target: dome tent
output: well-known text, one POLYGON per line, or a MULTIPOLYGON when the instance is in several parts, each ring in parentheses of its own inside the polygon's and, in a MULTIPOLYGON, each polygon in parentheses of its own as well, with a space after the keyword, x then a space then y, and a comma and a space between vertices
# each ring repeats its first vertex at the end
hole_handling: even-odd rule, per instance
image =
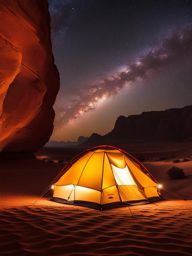
POLYGON ((123 150, 115 147, 103 145, 105 146, 100 146, 87 150, 78 156, 68 165, 62 171, 62 175, 53 185, 53 200, 55 201, 69 203, 80 204, 88 206, 95 206, 101 208, 109 206, 118 206, 126 204, 131 204, 143 202, 144 203, 154 201, 160 199, 160 195, 157 182, 155 180, 141 163, 132 156, 123 150))

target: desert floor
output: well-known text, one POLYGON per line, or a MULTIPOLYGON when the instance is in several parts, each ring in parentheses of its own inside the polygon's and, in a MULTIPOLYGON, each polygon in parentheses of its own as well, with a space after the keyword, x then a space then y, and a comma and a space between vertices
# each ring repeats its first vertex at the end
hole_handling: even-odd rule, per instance
POLYGON ((46 161, 33 158, 30 156, 23 156, 14 158, 7 157, 0 159, 1 176, 0 183, 0 255, 111 255, 163 255, 167 256, 188 255, 192 255, 192 160, 190 155, 187 159, 181 159, 179 163, 174 163, 175 159, 159 161, 148 161, 144 162, 150 171, 164 187, 162 194, 166 200, 157 203, 151 204, 127 207, 102 211, 95 210, 77 206, 72 206, 55 203, 51 201, 44 195, 50 186, 63 165, 63 164, 56 161, 46 161), (167 174, 167 170, 172 166, 177 166, 183 168, 187 177, 179 180, 170 180, 167 174))

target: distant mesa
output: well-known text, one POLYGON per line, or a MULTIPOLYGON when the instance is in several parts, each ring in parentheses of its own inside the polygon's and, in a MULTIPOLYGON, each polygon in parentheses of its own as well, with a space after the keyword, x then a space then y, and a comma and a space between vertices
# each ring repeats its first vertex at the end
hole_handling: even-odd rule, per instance
POLYGON ((79 136, 77 142, 78 144, 85 143, 88 139, 88 137, 83 136, 79 136))
POLYGON ((117 145, 129 143, 155 142, 175 141, 175 142, 192 140, 192 106, 187 106, 183 108, 178 108, 170 109, 163 111, 156 111, 144 112, 139 115, 131 115, 127 117, 121 116, 117 119, 114 127, 112 131, 107 134, 103 136, 94 133, 91 137, 89 137, 85 143, 87 145, 112 144, 117 145))
POLYGON ((53 58, 50 35, 50 18, 48 10, 48 0, 21 1, 1 0, 0 5, 0 68, 1 72, 0 81, 0 151, 9 151, 13 152, 30 151, 34 151, 43 145, 48 141, 53 129, 54 112, 52 107, 59 88, 59 75, 53 58))
POLYGON ((88 138, 83 136, 78 136, 80 137, 76 140, 78 141, 49 141, 46 145, 46 147, 61 148, 70 148, 77 147, 86 142, 88 138))

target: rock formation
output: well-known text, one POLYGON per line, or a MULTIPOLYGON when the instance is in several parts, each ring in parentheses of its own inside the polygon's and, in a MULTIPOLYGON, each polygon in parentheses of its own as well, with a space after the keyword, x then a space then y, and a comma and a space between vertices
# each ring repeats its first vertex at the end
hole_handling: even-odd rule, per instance
POLYGON ((112 131, 107 134, 103 136, 97 134, 93 134, 87 141, 86 144, 96 145, 99 144, 119 144, 141 142, 155 142, 162 141, 160 142, 171 141, 187 141, 192 139, 192 106, 187 106, 187 107, 175 109, 171 109, 163 111, 157 111, 145 112, 139 115, 132 115, 127 117, 121 116, 118 118, 112 131))
POLYGON ((35 151, 47 142, 52 132, 54 117, 53 105, 59 88, 59 75, 53 59, 50 35, 50 19, 47 0, 1 0, 0 3, 0 92, 0 151, 14 151, 18 152, 25 151, 35 151))

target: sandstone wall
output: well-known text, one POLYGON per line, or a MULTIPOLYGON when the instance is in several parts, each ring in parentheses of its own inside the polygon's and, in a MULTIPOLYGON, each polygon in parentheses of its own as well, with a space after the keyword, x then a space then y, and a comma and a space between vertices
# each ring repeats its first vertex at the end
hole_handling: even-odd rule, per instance
POLYGON ((53 129, 54 112, 52 107, 59 88, 59 75, 53 58, 50 35, 50 19, 47 0, 1 0, 0 3, 0 151, 34 151, 43 145, 48 141, 53 129))

